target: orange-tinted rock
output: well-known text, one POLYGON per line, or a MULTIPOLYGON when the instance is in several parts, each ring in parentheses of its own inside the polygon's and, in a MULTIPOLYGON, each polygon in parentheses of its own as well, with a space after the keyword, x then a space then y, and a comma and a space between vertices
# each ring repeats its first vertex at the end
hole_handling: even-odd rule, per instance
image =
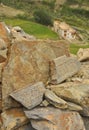
POLYGON ((11 99, 9 96, 10 93, 14 91, 22 88, 27 86, 27 85, 35 83, 39 81, 43 81, 45 83, 48 81, 49 77, 49 61, 53 59, 62 55, 69 55, 68 48, 68 44, 64 43, 66 42, 58 41, 55 42, 51 41, 31 41, 25 42, 27 41, 23 41, 18 43, 13 44, 11 48, 11 52, 9 60, 7 65, 4 69, 3 74, 3 87, 2 85, 3 105, 4 109, 5 109, 18 106, 17 103, 12 100, 11 99))
POLYGON ((28 111, 25 111, 26 116, 30 119, 32 119, 35 121, 31 121, 33 128, 35 128, 37 130, 85 130, 85 129, 81 116, 76 112, 70 111, 72 112, 68 111, 62 111, 59 109, 51 107, 47 107, 45 108, 36 108, 32 110, 28 111))
POLYGON ((10 33, 8 27, 4 24, 6 23, 0 22, 0 37, 8 44, 10 41, 10 33))
POLYGON ((24 112, 20 109, 11 109, 6 111, 5 111, 1 114, 3 122, 3 126, 4 130, 15 130, 21 126, 24 126, 22 125, 27 124, 28 120, 24 114, 24 112))

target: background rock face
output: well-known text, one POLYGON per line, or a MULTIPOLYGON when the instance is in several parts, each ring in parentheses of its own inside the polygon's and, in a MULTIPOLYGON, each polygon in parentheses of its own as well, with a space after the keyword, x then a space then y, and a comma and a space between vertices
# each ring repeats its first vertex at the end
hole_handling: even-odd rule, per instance
POLYGON ((53 59, 62 55, 69 55, 68 49, 68 45, 66 43, 58 41, 54 42, 50 41, 31 41, 25 42, 27 41, 21 41, 23 42, 15 43, 13 44, 11 48, 11 52, 9 60, 7 65, 4 70, 3 75, 3 82, 2 90, 3 96, 3 105, 4 109, 12 107, 14 107, 18 106, 16 102, 15 104, 9 97, 9 94, 13 91, 19 89, 28 85, 32 83, 34 83, 38 81, 43 81, 45 84, 49 78, 49 61, 53 59))

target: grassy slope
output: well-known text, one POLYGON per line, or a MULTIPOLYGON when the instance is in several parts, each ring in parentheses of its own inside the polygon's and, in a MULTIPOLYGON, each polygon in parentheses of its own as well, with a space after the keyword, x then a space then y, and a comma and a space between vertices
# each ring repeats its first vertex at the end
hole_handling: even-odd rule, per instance
POLYGON ((71 44, 70 47, 70 52, 74 54, 76 54, 80 47, 81 48, 89 48, 89 44, 87 45, 83 45, 71 44))
POLYGON ((36 36, 37 38, 46 39, 54 39, 54 40, 58 39, 58 35, 50 29, 47 27, 36 23, 24 20, 18 19, 5 19, 3 20, 7 23, 6 24, 13 26, 19 26, 23 28, 23 30, 29 34, 36 36))

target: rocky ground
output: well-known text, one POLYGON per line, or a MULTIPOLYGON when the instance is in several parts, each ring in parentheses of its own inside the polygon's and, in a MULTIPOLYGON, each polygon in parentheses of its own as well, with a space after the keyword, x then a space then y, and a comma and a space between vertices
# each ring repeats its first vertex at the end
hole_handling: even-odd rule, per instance
POLYGON ((69 54, 69 45, 64 41, 39 40, 34 37, 27 34, 19 27, 8 28, 4 23, 0 23, 0 129, 3 130, 89 130, 89 69, 88 71, 89 65, 89 49, 80 49, 77 54, 77 56, 69 54))

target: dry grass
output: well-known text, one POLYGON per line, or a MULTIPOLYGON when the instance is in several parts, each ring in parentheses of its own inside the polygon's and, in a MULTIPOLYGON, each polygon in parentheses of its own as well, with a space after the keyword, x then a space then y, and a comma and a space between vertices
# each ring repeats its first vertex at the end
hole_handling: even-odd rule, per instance
POLYGON ((4 16, 13 17, 19 14, 21 15, 25 13, 23 11, 12 8, 5 5, 0 5, 0 16, 4 16))

